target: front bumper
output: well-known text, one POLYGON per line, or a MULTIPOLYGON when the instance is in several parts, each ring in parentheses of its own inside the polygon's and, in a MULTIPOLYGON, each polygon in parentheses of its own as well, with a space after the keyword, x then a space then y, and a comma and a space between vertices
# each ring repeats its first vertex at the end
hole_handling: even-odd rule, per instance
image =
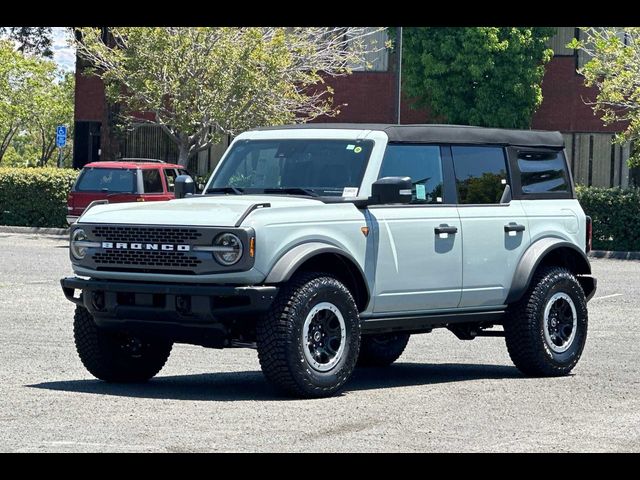
POLYGON ((99 322, 108 320, 163 322, 203 325, 233 320, 240 316, 250 317, 264 312, 269 309, 278 291, 278 287, 269 286, 190 285, 171 283, 131 282, 97 280, 74 277, 61 278, 62 289, 67 299, 86 308, 99 322), (76 289, 82 291, 79 297, 74 296, 76 289))

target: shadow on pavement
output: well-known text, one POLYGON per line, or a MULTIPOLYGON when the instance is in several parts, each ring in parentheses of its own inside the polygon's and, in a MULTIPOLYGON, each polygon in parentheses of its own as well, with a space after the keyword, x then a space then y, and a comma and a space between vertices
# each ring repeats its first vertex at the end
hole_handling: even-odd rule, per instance
MULTIPOLYGON (((259 371, 244 371, 172 376, 159 376, 144 384, 111 384, 96 380, 75 380, 46 382, 28 385, 28 387, 48 390, 143 398, 216 401, 241 401, 245 400, 280 401, 287 399, 271 388, 259 371)), ((358 368, 344 389, 345 392, 363 390, 391 388, 408 386, 427 385, 474 380, 524 378, 515 368, 510 366, 467 364, 429 364, 400 363, 384 368, 358 368)))

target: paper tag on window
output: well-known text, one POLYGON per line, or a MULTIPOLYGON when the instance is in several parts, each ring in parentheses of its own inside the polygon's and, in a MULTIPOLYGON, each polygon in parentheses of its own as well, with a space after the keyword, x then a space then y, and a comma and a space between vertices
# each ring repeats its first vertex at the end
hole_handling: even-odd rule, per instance
POLYGON ((416 199, 419 200, 426 200, 426 190, 425 185, 421 184, 416 184, 416 199))
POLYGON ((355 147, 356 146, 352 144, 348 144, 346 147, 347 150, 353 150, 355 147))
POLYGON ((358 193, 358 187, 345 187, 343 190, 342 196, 345 197, 357 197, 358 193))
POLYGON ((443 201, 442 197, 436 197, 436 202, 438 203, 442 203, 443 201))

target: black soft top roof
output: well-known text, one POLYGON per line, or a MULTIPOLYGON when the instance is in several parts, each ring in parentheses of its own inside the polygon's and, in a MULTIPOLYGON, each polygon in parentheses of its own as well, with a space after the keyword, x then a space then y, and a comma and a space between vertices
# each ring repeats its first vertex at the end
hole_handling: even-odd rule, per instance
POLYGON ((423 143, 480 144, 492 144, 563 148, 564 140, 561 134, 556 131, 524 130, 506 129, 456 125, 426 124, 399 125, 387 124, 342 123, 311 123, 307 124, 290 125, 260 128, 255 130, 310 129, 340 129, 373 130, 384 131, 388 136, 390 142, 423 143))

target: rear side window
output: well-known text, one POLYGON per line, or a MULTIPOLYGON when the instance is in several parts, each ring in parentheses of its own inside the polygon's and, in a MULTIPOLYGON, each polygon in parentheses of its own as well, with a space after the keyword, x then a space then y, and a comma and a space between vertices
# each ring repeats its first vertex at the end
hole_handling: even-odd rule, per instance
POLYGON ((443 203, 443 179, 441 155, 439 146, 421 145, 401 145, 389 144, 386 149, 378 178, 389 177, 411 177, 413 183, 412 194, 412 203, 418 204, 443 203))
POLYGON ((177 171, 174 169, 165 168, 167 169, 163 169, 163 171, 165 175, 165 179, 167 183, 167 187, 169 192, 174 192, 175 190, 175 180, 177 177, 177 171))
POLYGON ((500 147, 453 146, 452 150, 458 197, 458 204, 499 204, 507 182, 507 173, 504 149, 500 147))
POLYGON ((136 188, 136 174, 134 170, 126 169, 93 168, 83 169, 74 189, 80 192, 98 192, 121 193, 135 193, 136 188))
POLYGON ((142 171, 143 179, 143 183, 144 193, 163 193, 162 180, 161 182, 160 171, 157 169, 147 169, 142 171))
POLYGON ((570 185, 566 162, 562 151, 535 152, 519 151, 517 159, 518 167, 520 174, 522 194, 566 193, 570 192, 570 185))

